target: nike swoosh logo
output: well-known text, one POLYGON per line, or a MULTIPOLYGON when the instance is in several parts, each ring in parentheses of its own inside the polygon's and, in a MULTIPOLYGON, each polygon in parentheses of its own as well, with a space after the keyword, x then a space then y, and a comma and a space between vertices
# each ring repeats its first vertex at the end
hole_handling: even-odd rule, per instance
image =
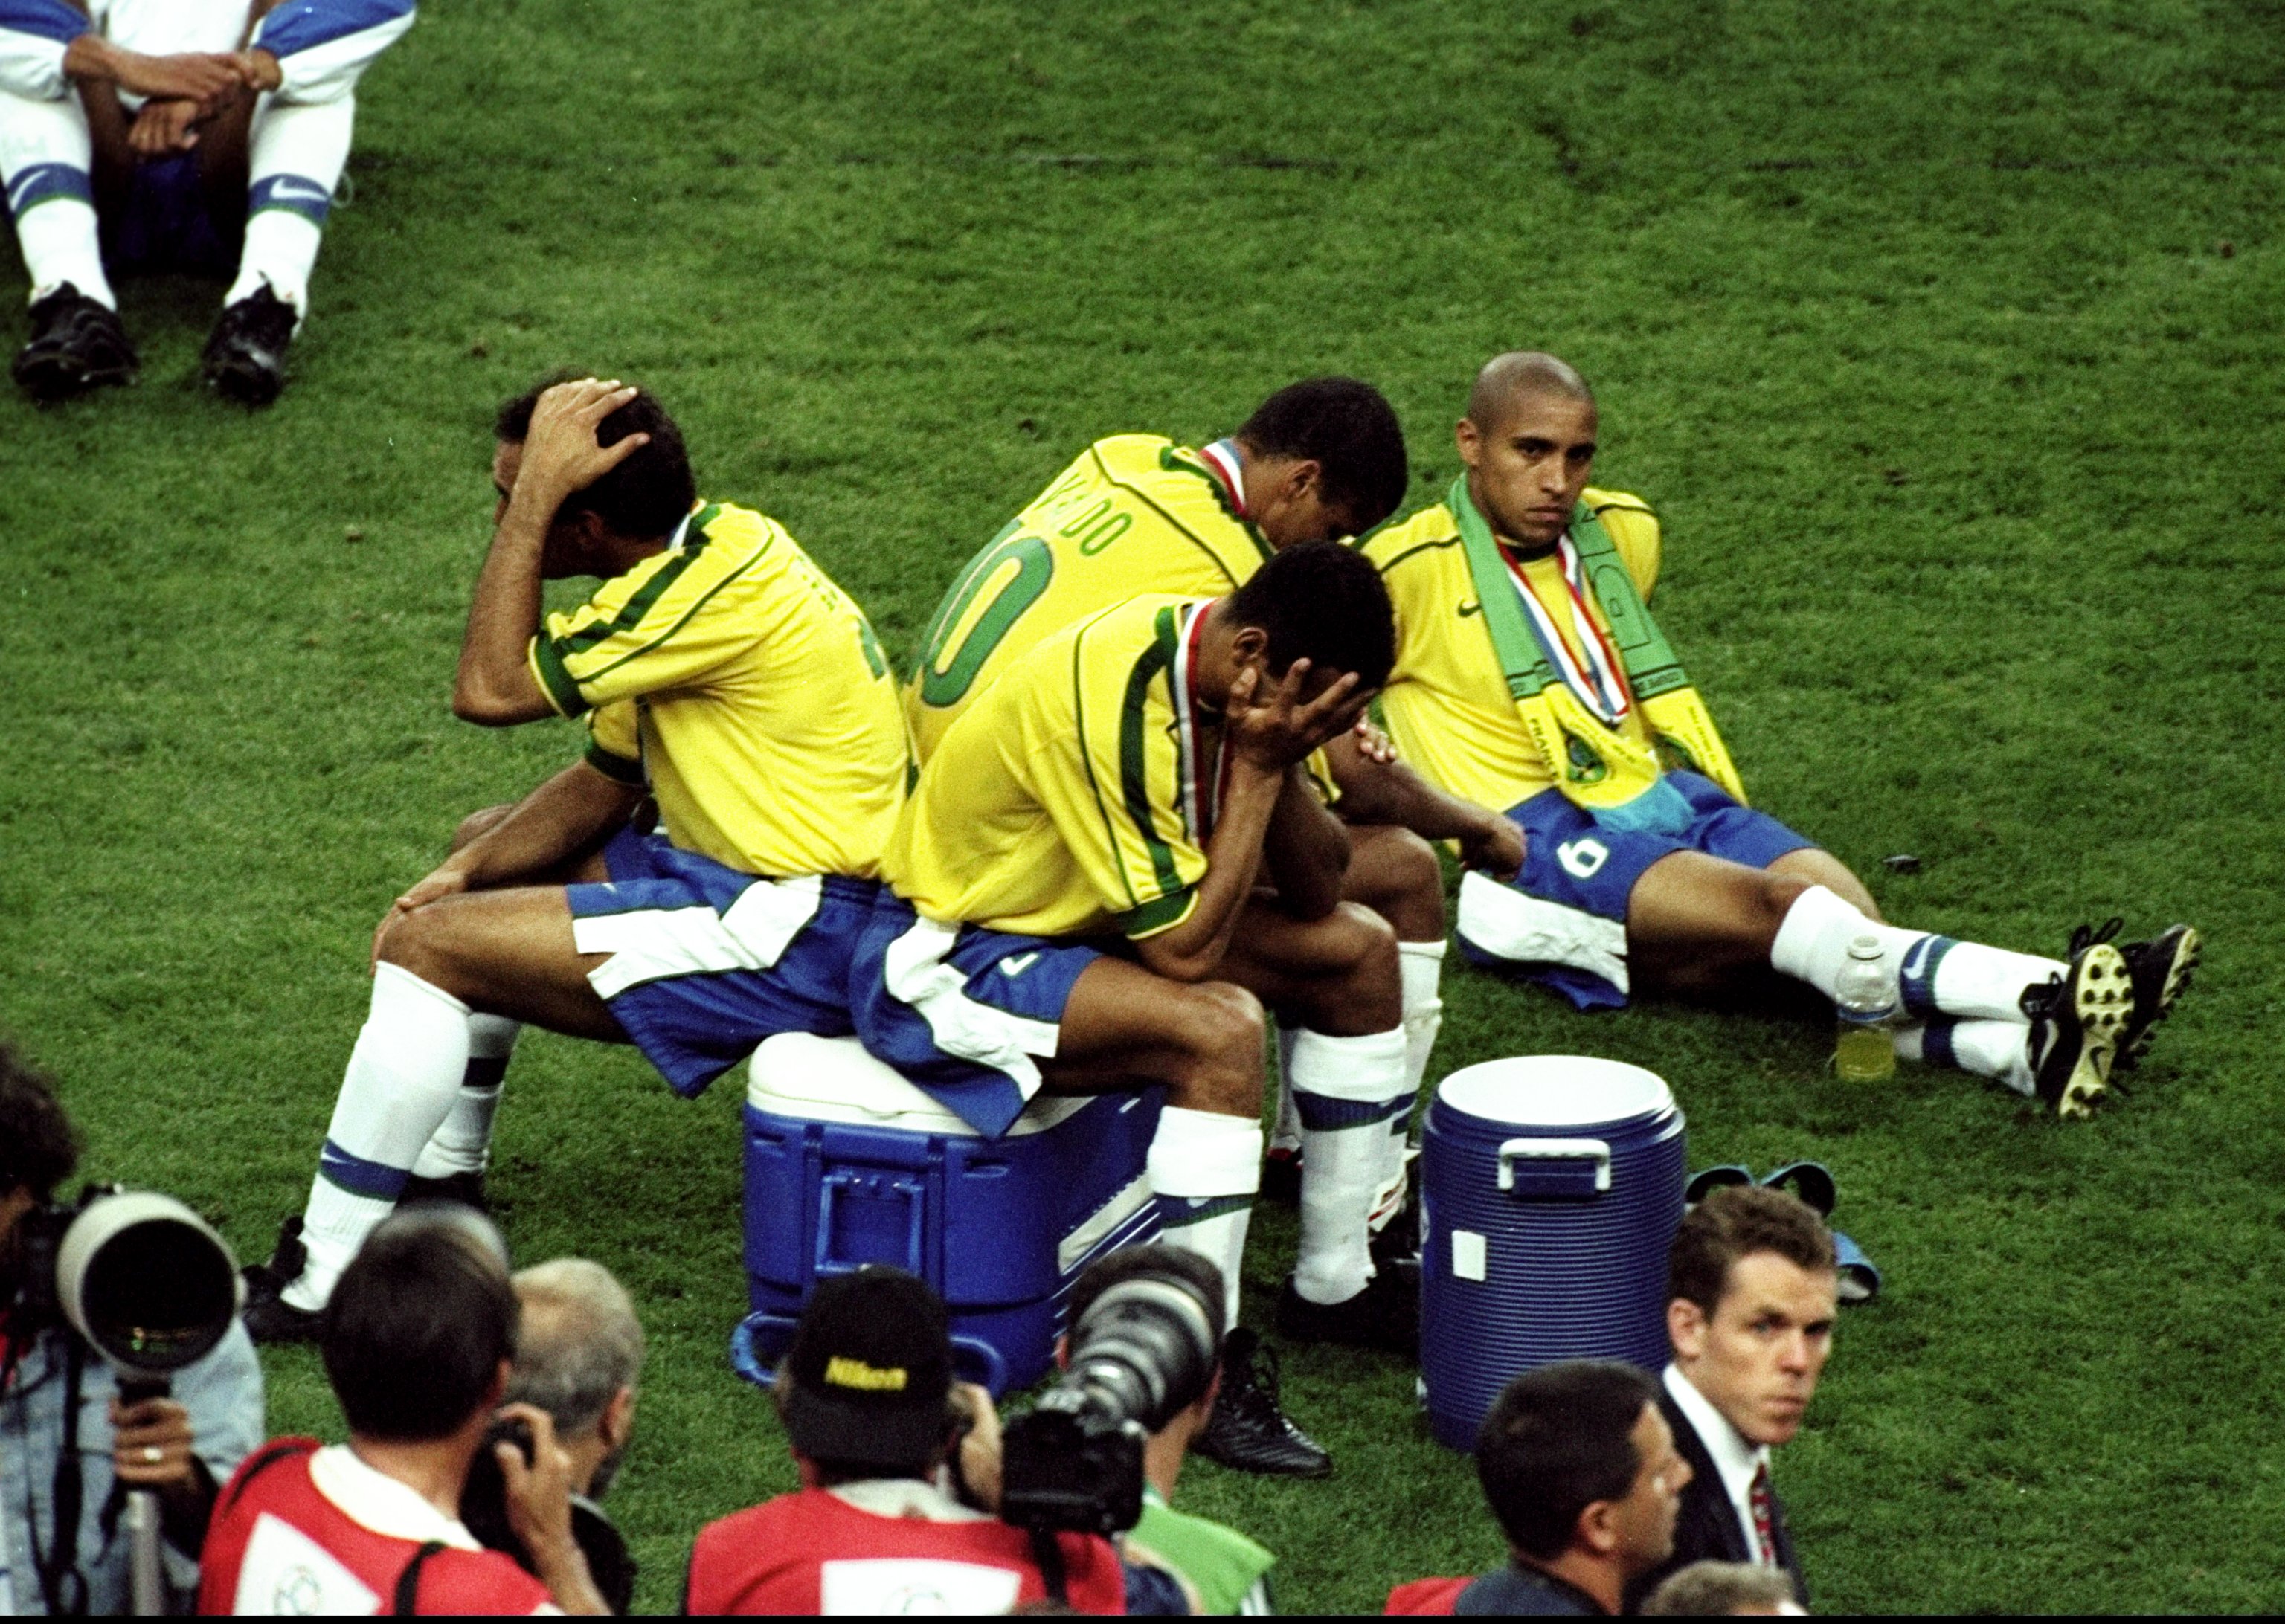
POLYGON ((1040 951, 1034 950, 1022 953, 1013 955, 1001 961, 998 967, 1002 974, 1011 978, 1019 977, 1041 956, 1040 951))
POLYGON ((271 189, 271 195, 274 198, 287 198, 300 200, 328 200, 331 193, 315 187, 291 187, 285 185, 278 185, 271 189))
POLYGON ((1922 974, 1932 948, 1932 938, 1924 936, 1907 953, 1900 968, 1900 978, 1906 980, 1918 980, 1922 974))
POLYGON ((1462 617, 1472 616, 1481 612, 1481 602, 1466 603, 1459 606, 1457 613, 1462 617))

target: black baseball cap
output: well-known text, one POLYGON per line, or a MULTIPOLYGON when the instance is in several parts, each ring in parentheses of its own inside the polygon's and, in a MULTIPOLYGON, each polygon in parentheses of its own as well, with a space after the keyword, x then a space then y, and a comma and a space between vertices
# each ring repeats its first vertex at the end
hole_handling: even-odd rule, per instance
POLYGON ((953 1377, 948 1324, 944 1303, 924 1282, 899 1269, 870 1267, 820 1283, 799 1323, 783 1368, 789 1384, 781 1410, 789 1439, 800 1455, 842 1468, 873 1469, 910 1476, 942 1447, 949 1431, 946 1402, 953 1377))

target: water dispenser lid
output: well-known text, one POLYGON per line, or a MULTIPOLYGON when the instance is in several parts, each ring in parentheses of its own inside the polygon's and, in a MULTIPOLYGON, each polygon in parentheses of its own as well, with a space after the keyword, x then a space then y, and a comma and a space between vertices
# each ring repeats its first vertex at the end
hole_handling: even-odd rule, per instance
POLYGON ((1583 1055, 1535 1055, 1507 1058, 1478 1063, 1450 1074, 1439 1087, 1438 1097, 1458 1111, 1491 1121, 1535 1127, 1570 1127, 1659 1116, 1673 1107, 1672 1094, 1666 1082, 1650 1071, 1625 1063, 1583 1055))

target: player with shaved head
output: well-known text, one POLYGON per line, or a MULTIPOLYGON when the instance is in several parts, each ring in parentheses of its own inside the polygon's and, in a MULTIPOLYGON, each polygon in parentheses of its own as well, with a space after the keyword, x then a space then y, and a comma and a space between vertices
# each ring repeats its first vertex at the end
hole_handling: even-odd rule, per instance
POLYGON ((1887 924, 1863 884, 1833 855, 1747 803, 1746 791, 1712 717, 1646 607, 1661 562, 1660 522, 1640 498, 1590 484, 1600 424, 1594 394, 1577 369, 1551 354, 1523 351, 1497 356, 1480 372, 1455 435, 1464 468, 1442 501, 1366 545, 1388 585, 1400 625, 1397 665, 1381 703, 1392 734, 1409 763, 1449 794, 1504 809, 1526 837, 1522 871, 1505 883, 1476 871, 1463 877, 1456 922, 1464 951, 1551 986, 1581 1008, 1622 1007, 1636 990, 1710 997, 1742 991, 1778 971, 1832 996, 1854 949, 1878 953, 1905 1022, 1895 1041, 1904 1057, 1958 1064, 2078 1118, 2106 1091, 2114 1062, 2132 1055, 2184 986, 2200 950, 2196 931, 2179 924, 2147 942, 2112 945, 2116 922, 2073 933, 2066 962, 1887 924))

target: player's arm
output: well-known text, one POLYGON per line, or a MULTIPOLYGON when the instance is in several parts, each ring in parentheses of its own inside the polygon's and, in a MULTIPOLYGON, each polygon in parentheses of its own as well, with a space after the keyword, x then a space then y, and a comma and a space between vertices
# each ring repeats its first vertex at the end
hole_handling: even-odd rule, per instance
POLYGON ((396 899, 374 934, 376 959, 382 938, 397 918, 429 903, 460 892, 491 889, 553 872, 594 848, 624 826, 645 794, 641 786, 609 775, 585 759, 545 781, 494 824, 396 899))
POLYGON ((549 530, 565 498, 597 480, 649 439, 636 432, 605 448, 596 442, 597 426, 639 391, 616 382, 586 379, 552 387, 539 396, 525 441, 518 474, 475 586, 456 678, 452 708, 459 718, 483 726, 510 726, 557 714, 527 656, 533 639, 540 632, 544 552, 549 530))
POLYGON ((1399 825, 1429 840, 1457 842, 1463 863, 1502 880, 1512 879, 1520 869, 1525 855, 1522 831, 1504 815, 1441 790, 1402 760, 1382 759, 1367 750, 1354 734, 1330 742, 1325 752, 1340 792, 1339 814, 1350 823, 1399 825))
POLYGON ((1305 922, 1323 918, 1338 906, 1351 851, 1341 822, 1326 806, 1304 770, 1298 765, 1288 768, 1264 844, 1264 862, 1283 910, 1305 922))
POLYGON ((1229 695, 1224 724, 1233 758, 1220 818, 1205 848, 1206 867, 1190 914, 1173 928, 1136 940, 1135 948, 1149 969, 1174 980, 1197 983, 1218 972, 1241 912, 1260 872, 1264 844, 1292 768, 1331 737, 1347 729, 1370 694, 1359 691, 1355 674, 1345 674, 1312 702, 1300 699, 1309 662, 1294 660, 1282 679, 1268 679, 1253 666, 1240 673, 1229 695))
POLYGON ((200 52, 153 56, 130 51, 107 40, 87 25, 86 18, 60 4, 53 9, 75 19, 81 31, 68 39, 57 63, 62 79, 72 82, 105 82, 151 99, 180 99, 193 102, 205 115, 245 88, 247 81, 242 61, 232 54, 200 52))
POLYGON ((273 0, 256 4, 249 46, 239 56, 248 83, 291 103, 318 103, 339 100, 351 93, 359 76, 376 57, 412 26, 415 14, 414 0, 273 0))

